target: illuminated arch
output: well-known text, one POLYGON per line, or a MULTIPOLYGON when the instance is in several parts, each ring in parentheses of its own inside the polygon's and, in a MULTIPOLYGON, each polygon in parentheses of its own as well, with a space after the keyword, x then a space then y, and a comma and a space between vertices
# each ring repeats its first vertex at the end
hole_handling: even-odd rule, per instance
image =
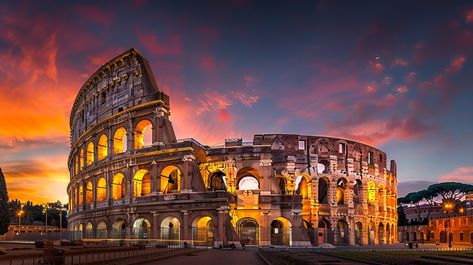
POLYGON ((193 232, 193 240, 195 244, 213 245, 214 229, 214 224, 211 216, 204 216, 195 219, 192 224, 193 232))
POLYGON ((125 181, 125 177, 122 173, 118 173, 114 175, 112 185, 112 198, 113 200, 117 200, 125 197, 126 186, 125 181))
POLYGON ((140 149, 146 146, 151 146, 152 144, 152 136, 153 128, 152 123, 148 120, 142 120, 135 126, 134 147, 136 149, 140 149))
POLYGON ((93 200, 93 185, 91 181, 88 181, 86 185, 86 204, 87 206, 91 205, 91 204, 93 200))
POLYGON ((108 139, 106 135, 104 134, 103 133, 99 139, 97 148, 98 158, 99 161, 105 159, 108 155, 108 139))
POLYGON ((115 220, 112 225, 111 236, 113 238, 125 238, 126 232, 126 225, 124 220, 119 218, 120 219, 115 220))
POLYGON ((258 222, 254 219, 249 217, 245 217, 247 218, 240 219, 237 223, 238 234, 241 242, 243 242, 247 245, 257 245, 259 241, 259 226, 258 222))
POLYGON ((86 224, 85 231, 85 237, 88 238, 93 238, 93 226, 91 222, 89 222, 86 224))
POLYGON ((126 128, 121 127, 120 128, 116 130, 113 139, 113 146, 114 154, 119 154, 125 152, 127 149, 127 133, 125 129, 126 128))
POLYGON ((319 178, 318 189, 318 197, 319 203, 328 203, 328 181, 324 178, 319 178))
POLYGON ((181 171, 176 166, 170 165, 171 166, 167 166, 161 171, 160 178, 160 191, 164 193, 179 192, 181 188, 181 171))
POLYGON ((81 207, 83 204, 83 197, 84 195, 83 186, 82 183, 79 187, 78 192, 79 197, 78 199, 78 203, 81 207))
POLYGON ((106 181, 104 177, 102 177, 98 179, 97 186, 97 195, 96 193, 97 198, 97 202, 102 202, 106 200, 107 196, 107 188, 106 181))
POLYGON ((251 175, 247 175, 239 179, 238 184, 238 190, 258 190, 260 189, 259 182, 257 178, 251 175))
POLYGON ((291 245, 292 240, 292 236, 291 229, 292 225, 290 221, 287 219, 283 217, 278 217, 272 221, 270 225, 271 229, 270 234, 271 245, 291 245))
POLYGON ((172 216, 168 216, 162 220, 160 227, 161 233, 161 239, 166 240, 172 241, 175 240, 179 241, 180 237, 180 230, 181 224, 178 218, 172 216))
POLYGON ((308 182, 306 177, 304 176, 298 176, 296 179, 296 193, 301 195, 303 199, 307 199, 309 196, 308 182))
POLYGON ((87 146, 87 160, 86 162, 87 166, 91 165, 94 161, 94 144, 91 142, 89 142, 87 146))
POLYGON ((77 154, 75 157, 75 161, 74 165, 75 165, 74 171, 77 176, 79 169, 79 157, 77 154))
POLYGON ((226 177, 225 173, 221 172, 222 171, 217 171, 210 176, 209 181, 208 189, 212 191, 217 190, 226 190, 226 177))
POLYGON ((134 175, 133 182, 133 189, 134 195, 135 197, 146 196, 150 194, 151 192, 151 178, 150 174, 147 170, 143 169, 139 169, 134 175))
POLYGON ((102 221, 98 223, 96 229, 97 238, 102 239, 107 238, 107 226, 105 222, 103 221, 102 221))
POLYGON ((373 205, 376 199, 376 187, 374 183, 375 182, 369 181, 368 184, 368 202, 373 205))
POLYGON ((339 178, 337 181, 336 196, 336 200, 338 205, 345 205, 346 203, 347 191, 348 183, 346 179, 344 178, 339 178))
POLYGON ((80 154, 79 158, 80 162, 80 168, 81 170, 84 166, 84 150, 82 147, 80 150, 80 154))
POLYGON ((150 238, 151 226, 150 222, 148 219, 144 218, 139 218, 137 219, 136 219, 133 225, 133 230, 135 238, 145 239, 150 238))

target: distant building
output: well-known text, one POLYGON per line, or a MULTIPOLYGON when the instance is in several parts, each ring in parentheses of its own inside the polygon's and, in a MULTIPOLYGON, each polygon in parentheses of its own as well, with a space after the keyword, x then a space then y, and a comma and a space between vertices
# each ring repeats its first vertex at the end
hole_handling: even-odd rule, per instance
POLYGON ((70 180, 67 190, 69 197, 68 227, 80 238, 95 238, 144 239, 162 242, 176 241, 217 246, 242 242, 253 245, 317 245, 328 243, 339 245, 356 244, 387 244, 397 242, 397 182, 395 161, 389 161, 384 152, 366 144, 340 138, 291 134, 256 134, 251 142, 244 142, 239 138, 225 140, 225 145, 210 147, 192 139, 177 140, 170 120, 171 108, 169 96, 158 88, 146 59, 134 48, 119 55, 99 68, 82 86, 75 100, 70 117, 71 149, 68 161, 70 180))
POLYGON ((404 211, 406 218, 409 223, 414 221, 415 222, 422 222, 425 218, 434 219, 441 217, 443 214, 443 210, 441 205, 439 205, 431 206, 427 204, 423 205, 412 207, 405 208, 404 211))

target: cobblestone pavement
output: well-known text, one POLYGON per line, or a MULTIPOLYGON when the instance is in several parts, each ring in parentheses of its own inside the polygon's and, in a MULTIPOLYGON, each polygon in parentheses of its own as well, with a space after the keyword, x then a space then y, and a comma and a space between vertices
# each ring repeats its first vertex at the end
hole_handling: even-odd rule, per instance
POLYGON ((142 265, 187 265, 191 264, 196 265, 239 265, 243 264, 248 265, 265 265, 258 257, 255 251, 249 250, 221 250, 211 249, 211 250, 185 255, 175 257, 157 261, 153 262, 145 263, 142 265))

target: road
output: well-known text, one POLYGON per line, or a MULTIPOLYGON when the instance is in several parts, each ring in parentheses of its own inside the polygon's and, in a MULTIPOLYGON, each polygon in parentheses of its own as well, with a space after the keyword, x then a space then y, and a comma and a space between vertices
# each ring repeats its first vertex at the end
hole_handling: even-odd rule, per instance
POLYGON ((210 265, 239 265, 243 264, 248 265, 265 265, 257 256, 256 252, 249 250, 223 250, 211 249, 211 250, 194 253, 156 261, 142 264, 145 265, 186 265, 193 264, 197 265, 201 264, 210 265))

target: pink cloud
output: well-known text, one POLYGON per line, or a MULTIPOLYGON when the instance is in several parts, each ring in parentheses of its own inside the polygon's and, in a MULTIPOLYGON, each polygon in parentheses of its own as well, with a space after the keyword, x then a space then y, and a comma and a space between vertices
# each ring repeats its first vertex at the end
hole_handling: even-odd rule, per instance
POLYGON ((438 180, 442 182, 451 181, 461 182, 468 183, 473 183, 473 167, 460 167, 444 175, 439 177, 438 180))
POLYGON ((400 94, 404 94, 408 92, 409 91, 408 87, 403 85, 404 86, 399 86, 396 88, 396 92, 400 94))
POLYGON ((408 66, 408 62, 405 60, 400 58, 396 58, 393 63, 394 66, 408 66))
POLYGON ((258 78, 257 80, 254 76, 249 75, 245 75, 244 78, 246 88, 247 87, 249 87, 258 82, 258 78))
POLYGON ((145 34, 139 32, 138 38, 142 45, 152 54, 160 56, 178 56, 182 54, 182 50, 181 39, 180 35, 176 34, 171 34, 166 38, 162 39, 157 35, 153 33, 145 34))
POLYGON ((449 65, 446 69, 446 72, 449 74, 453 74, 458 72, 462 69, 464 64, 466 61, 466 60, 465 56, 461 55, 459 55, 452 59, 452 60, 449 65))
POLYGON ((217 67, 217 64, 215 59, 212 55, 208 54, 201 57, 200 61, 199 65, 202 70, 207 73, 211 73, 215 71, 217 67))
POLYGON ((80 5, 75 7, 75 12, 79 15, 82 20, 87 21, 91 21, 107 27, 111 26, 113 22, 113 15, 110 11, 110 9, 102 9, 96 6, 92 5, 80 5))
POLYGON ((384 67, 382 63, 377 61, 370 61, 368 65, 368 72, 375 74, 379 74, 383 72, 384 67))
POLYGON ((415 72, 411 72, 407 75, 406 75, 404 79, 407 84, 411 85, 415 83, 417 78, 417 74, 415 72))
POLYGON ((232 93, 235 98, 237 99, 244 105, 248 108, 250 108, 258 101, 260 97, 256 95, 249 95, 243 92, 239 91, 236 91, 232 93))
POLYGON ((473 23, 473 9, 472 9, 468 11, 466 15, 466 23, 473 23))
POLYGON ((232 104, 231 100, 226 95, 214 90, 210 91, 208 91, 198 98, 198 102, 200 103, 200 107, 196 110, 196 113, 199 114, 206 112, 219 111, 223 109, 225 109, 231 106, 232 104))

